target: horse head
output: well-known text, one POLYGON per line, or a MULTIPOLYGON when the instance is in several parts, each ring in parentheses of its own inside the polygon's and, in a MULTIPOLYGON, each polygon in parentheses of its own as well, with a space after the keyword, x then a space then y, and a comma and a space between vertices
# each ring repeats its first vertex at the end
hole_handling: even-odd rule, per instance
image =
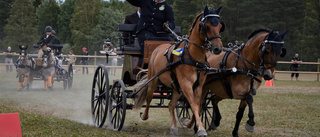
POLYGON ((20 52, 19 60, 20 58, 20 60, 24 60, 27 59, 27 50, 28 46, 23 46, 25 45, 20 46, 19 44, 20 52))
POLYGON ((51 58, 51 49, 49 48, 45 50, 43 50, 42 62, 42 66, 44 67, 47 67, 48 66, 48 62, 51 58))
POLYGON ((277 59, 278 61, 279 57, 284 57, 286 54, 286 50, 284 47, 284 40, 283 42, 284 37, 288 31, 286 31, 280 34, 276 31, 270 31, 269 34, 266 35, 261 44, 259 47, 260 59, 260 66, 262 69, 262 75, 265 80, 269 80, 273 78, 273 74, 274 68, 277 64, 277 59))
POLYGON ((224 31, 225 27, 225 25, 221 20, 219 14, 222 8, 223 7, 220 7, 214 10, 206 6, 200 18, 199 19, 199 25, 198 30, 202 35, 199 37, 204 40, 205 49, 209 50, 211 53, 216 54, 220 54, 222 50, 222 43, 220 33, 224 31))

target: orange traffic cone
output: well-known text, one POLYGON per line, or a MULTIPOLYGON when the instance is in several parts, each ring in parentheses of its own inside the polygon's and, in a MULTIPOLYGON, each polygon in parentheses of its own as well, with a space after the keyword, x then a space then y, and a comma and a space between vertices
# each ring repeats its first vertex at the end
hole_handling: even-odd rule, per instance
POLYGON ((265 84, 265 86, 272 87, 274 87, 275 86, 273 80, 271 79, 272 80, 267 80, 265 84))

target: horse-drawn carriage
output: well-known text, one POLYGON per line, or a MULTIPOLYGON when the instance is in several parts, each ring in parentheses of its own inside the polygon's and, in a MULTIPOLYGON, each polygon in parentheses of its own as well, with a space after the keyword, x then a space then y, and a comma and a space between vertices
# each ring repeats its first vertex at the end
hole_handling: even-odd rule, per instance
MULTIPOLYGON (((197 136, 207 136, 206 130, 215 129, 219 126, 221 117, 217 103, 223 99, 237 99, 241 100, 233 135, 238 137, 238 128, 243 115, 244 109, 248 104, 249 108, 249 118, 246 129, 252 133, 254 124, 252 105, 253 100, 251 96, 256 94, 256 89, 260 86, 262 78, 271 79, 273 75, 272 73, 279 56, 284 56, 283 38, 286 33, 280 34, 276 32, 262 29, 256 31, 251 34, 247 43, 239 47, 231 49, 224 49, 225 51, 219 54, 222 50, 222 45, 220 33, 224 30, 224 25, 219 16, 220 8, 213 10, 206 7, 203 13, 199 14, 196 18, 193 24, 188 37, 180 37, 173 31, 168 28, 178 41, 165 41, 158 39, 146 40, 144 43, 144 53, 141 53, 139 46, 137 44, 127 45, 121 43, 117 50, 119 55, 124 55, 124 62, 121 80, 119 79, 115 80, 110 85, 107 68, 103 65, 99 65, 95 72, 92 85, 91 104, 91 111, 94 124, 100 128, 104 125, 107 115, 109 115, 109 127, 120 132, 124 124, 127 109, 146 107, 144 111, 140 116, 142 120, 148 120, 148 112, 150 107, 161 108, 169 108, 170 114, 172 120, 171 133, 177 136, 178 132, 175 117, 177 116, 180 124, 189 128, 194 124, 194 129, 197 136), (159 103, 151 105, 151 99, 158 99, 159 103), (171 100, 168 105, 164 105, 164 100, 171 100), (128 103, 126 99, 134 99, 133 103, 128 103), (143 60, 142 66, 138 66, 139 60, 143 60), (142 104, 146 101, 146 105, 142 104)), ((119 24, 119 31, 126 32, 132 32, 135 25, 119 24)))
MULTIPOLYGON (((44 87, 45 89, 50 88, 52 88, 54 81, 61 82, 63 82, 63 88, 65 89, 69 88, 69 90, 72 86, 73 78, 73 69, 72 64, 68 65, 68 69, 67 70, 62 67, 62 64, 63 56, 59 54, 55 54, 57 48, 62 48, 62 45, 58 44, 51 44, 47 50, 43 51, 42 57, 38 58, 38 56, 36 55, 28 55, 27 50, 27 46, 20 47, 21 50, 19 59, 16 64, 18 72, 19 77, 19 83, 25 83, 21 85, 29 90, 29 86, 32 85, 33 81, 36 80, 44 80, 44 87), (24 72, 22 73, 24 74, 19 74, 19 73, 24 72), (20 72, 19 72, 20 70, 24 70, 20 72)), ((39 45, 34 44, 36 45, 33 45, 34 48, 39 49, 39 45)))

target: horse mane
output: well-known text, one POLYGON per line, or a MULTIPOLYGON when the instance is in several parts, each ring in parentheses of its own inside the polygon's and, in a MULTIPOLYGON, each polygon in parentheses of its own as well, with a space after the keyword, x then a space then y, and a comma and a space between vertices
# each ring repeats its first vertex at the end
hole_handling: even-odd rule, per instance
POLYGON ((248 38, 249 39, 258 34, 259 33, 264 32, 268 32, 268 33, 272 31, 269 29, 262 28, 260 29, 259 29, 250 34, 248 38))
POLYGON ((195 25, 197 21, 201 16, 203 13, 203 12, 199 14, 198 14, 192 24, 192 26, 189 31, 189 36, 190 36, 195 25))

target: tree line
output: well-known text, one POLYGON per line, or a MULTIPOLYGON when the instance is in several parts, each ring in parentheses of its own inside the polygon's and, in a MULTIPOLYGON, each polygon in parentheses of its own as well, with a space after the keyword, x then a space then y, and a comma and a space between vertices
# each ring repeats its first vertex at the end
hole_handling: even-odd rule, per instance
MULTIPOLYGON (((118 45, 118 37, 121 33, 117 31, 119 24, 124 22, 124 16, 135 12, 137 8, 132 6, 127 1, 111 0, 107 1, 99 0, 66 0, 62 1, 50 0, 2 0, 0 3, 0 47, 3 48, 10 46, 17 50, 18 45, 31 45, 37 42, 44 33, 45 26, 50 25, 57 33, 57 37, 61 40, 64 45, 64 52, 71 49, 80 54, 82 47, 87 47, 91 53, 101 49, 103 42, 106 38, 110 38, 115 45, 118 45)), ((288 30, 290 31, 285 38, 285 46, 288 51, 287 56, 281 60, 289 61, 295 53, 299 53, 303 61, 316 61, 320 56, 320 33, 320 0, 280 0, 256 1, 232 0, 166 0, 173 7, 177 26, 181 26, 182 30, 182 34, 187 34, 195 17, 204 9, 205 5, 214 8, 222 6, 221 18, 226 25, 226 31, 221 34, 224 45, 230 42, 237 40, 244 43, 247 41, 247 37, 255 30, 262 28, 272 29, 281 32, 288 30)))

